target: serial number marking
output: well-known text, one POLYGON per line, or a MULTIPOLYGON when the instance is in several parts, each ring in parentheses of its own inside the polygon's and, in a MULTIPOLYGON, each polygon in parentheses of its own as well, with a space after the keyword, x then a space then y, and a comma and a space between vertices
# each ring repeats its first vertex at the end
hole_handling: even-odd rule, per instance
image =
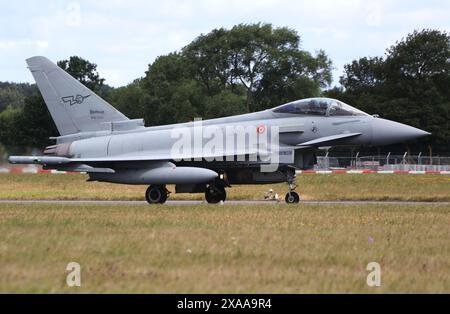
POLYGON ((271 299, 250 299, 244 298, 246 299, 222 299, 222 304, 221 308, 224 309, 256 309, 256 308, 260 309, 271 308, 271 299))

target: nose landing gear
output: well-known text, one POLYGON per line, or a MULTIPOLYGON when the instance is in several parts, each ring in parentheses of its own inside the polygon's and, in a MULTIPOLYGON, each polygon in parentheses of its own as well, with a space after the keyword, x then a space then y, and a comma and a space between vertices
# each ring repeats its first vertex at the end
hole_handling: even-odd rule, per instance
POLYGON ((285 200, 287 204, 295 204, 299 203, 300 199, 298 193, 291 191, 287 193, 285 197, 285 200))
POLYGON ((297 186, 295 182, 295 170, 291 170, 286 173, 287 181, 289 189, 289 192, 285 195, 285 200, 287 204, 295 204, 299 203, 300 199, 298 193, 294 192, 294 191, 297 186))

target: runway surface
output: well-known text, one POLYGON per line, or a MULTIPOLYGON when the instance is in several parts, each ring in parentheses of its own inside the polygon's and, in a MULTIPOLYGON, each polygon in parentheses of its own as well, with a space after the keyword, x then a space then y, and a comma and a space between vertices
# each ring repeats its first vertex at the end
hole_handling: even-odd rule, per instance
MULTIPOLYGON (((74 205, 78 204, 81 205, 85 204, 98 205, 143 205, 150 206, 146 201, 116 201, 94 200, 0 200, 0 204, 33 204, 37 203, 48 204, 59 204, 63 205, 65 204, 74 205)), ((408 205, 450 205, 450 202, 429 202, 407 201, 301 201, 299 205, 304 204, 338 205, 384 205, 401 205, 399 204, 408 205)), ((276 202, 278 201, 250 200, 231 200, 223 203, 223 205, 250 205, 273 204, 285 204, 284 201, 276 202)), ((188 200, 169 200, 163 205, 199 205, 206 204, 206 201, 188 200)))

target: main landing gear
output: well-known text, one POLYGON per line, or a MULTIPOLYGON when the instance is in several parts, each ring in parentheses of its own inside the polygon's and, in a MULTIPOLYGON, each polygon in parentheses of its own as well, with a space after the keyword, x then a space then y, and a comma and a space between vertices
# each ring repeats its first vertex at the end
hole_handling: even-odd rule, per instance
POLYGON ((287 177, 287 181, 289 189, 289 192, 285 195, 285 200, 287 204, 295 204, 299 203, 300 199, 298 193, 294 192, 294 191, 297 186, 295 182, 295 170, 291 170, 293 171, 288 171, 286 175, 287 177))
MULTIPOLYGON (((145 194, 145 198, 149 204, 161 204, 165 203, 170 193, 166 188, 165 185, 152 185, 148 187, 148 188, 145 194)), ((226 201, 226 192, 224 186, 220 185, 213 184, 209 184, 206 188, 205 193, 205 197, 207 202, 211 204, 215 204, 226 201)))
POLYGON ((226 192, 224 187, 211 184, 206 187, 205 196, 206 201, 211 204, 216 204, 222 202, 220 201, 224 202, 226 199, 226 192))
POLYGON ((161 204, 165 203, 168 197, 169 193, 170 192, 166 189, 165 185, 150 185, 145 194, 146 199, 149 204, 161 204))

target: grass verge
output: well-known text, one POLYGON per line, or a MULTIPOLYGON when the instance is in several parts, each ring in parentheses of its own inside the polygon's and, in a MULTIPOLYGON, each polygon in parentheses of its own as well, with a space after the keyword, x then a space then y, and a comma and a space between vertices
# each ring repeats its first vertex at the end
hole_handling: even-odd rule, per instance
MULTIPOLYGON (((304 174, 297 177, 298 186, 297 190, 303 200, 379 200, 426 201, 450 201, 450 176, 440 175, 377 174, 334 174, 328 175, 304 174)), ((87 176, 79 174, 56 175, 48 174, 0 174, 0 199, 81 199, 104 200, 143 200, 146 186, 137 186, 123 185, 95 182, 86 182, 87 176)), ((254 200, 263 199, 265 193, 270 187, 283 198, 287 190, 287 184, 274 184, 270 185, 257 185, 237 186, 227 189, 227 199, 243 200, 241 199, 254 200)), ((169 199, 204 199, 203 194, 172 194, 169 199)), ((168 186, 170 190, 174 191, 173 186, 168 186)))
POLYGON ((81 292, 214 293, 281 293, 324 292, 338 293, 356 292, 367 293, 392 292, 450 292, 450 205, 290 205, 184 206, 136 206, 25 204, 0 204, 0 292, 81 292), (68 288, 65 283, 67 273, 66 266, 71 260, 81 264, 81 288, 68 288), (367 264, 374 261, 381 265, 381 287, 366 286, 367 264))

